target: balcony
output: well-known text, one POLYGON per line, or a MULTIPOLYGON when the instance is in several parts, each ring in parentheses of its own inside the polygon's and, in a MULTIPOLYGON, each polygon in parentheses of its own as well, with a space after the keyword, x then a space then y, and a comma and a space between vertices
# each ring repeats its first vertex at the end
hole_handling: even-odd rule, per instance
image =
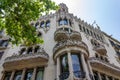
POLYGON ((81 41, 82 40, 81 35, 79 32, 75 31, 73 31, 70 35, 70 39, 75 40, 80 40, 81 41))
POLYGON ((119 76, 120 72, 120 67, 119 67, 115 65, 100 59, 101 58, 91 57, 89 60, 91 65, 93 69, 97 69, 98 71, 98 69, 106 73, 106 72, 112 75, 115 75, 119 77, 120 75, 119 76))
POLYGON ((86 56, 89 56, 88 48, 86 44, 84 42, 75 40, 67 40, 65 41, 61 41, 56 44, 53 49, 54 56, 57 55, 55 54, 60 52, 58 51, 64 50, 68 48, 70 50, 74 50, 72 51, 76 50, 74 51, 78 50, 81 50, 82 48, 82 52, 83 50, 86 54, 86 56))
POLYGON ((102 45, 97 45, 99 46, 94 46, 93 50, 94 50, 102 55, 106 55, 107 52, 104 46, 102 45))
POLYGON ((76 31, 74 31, 69 28, 61 28, 57 30, 56 30, 54 34, 54 37, 55 41, 68 40, 66 39, 79 40, 81 41, 82 38, 81 37, 80 33, 76 31))
POLYGON ((47 64, 49 57, 47 53, 43 52, 39 52, 35 53, 27 54, 17 55, 13 55, 11 56, 6 58, 4 63, 3 66, 5 70, 6 70, 21 69, 26 68, 39 66, 43 66, 47 65, 47 64))
POLYGON ((61 29, 59 29, 55 31, 54 36, 55 41, 67 40, 69 38, 68 33, 69 32, 61 29))

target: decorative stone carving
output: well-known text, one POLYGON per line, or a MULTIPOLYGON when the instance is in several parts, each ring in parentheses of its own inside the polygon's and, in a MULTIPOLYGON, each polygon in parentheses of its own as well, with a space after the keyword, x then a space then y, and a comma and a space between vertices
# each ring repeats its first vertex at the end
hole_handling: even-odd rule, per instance
POLYGON ((87 52, 88 48, 87 45, 83 42, 81 41, 71 40, 67 40, 65 41, 61 41, 57 43, 53 49, 53 53, 55 53, 59 50, 63 48, 64 50, 65 47, 74 46, 84 48, 87 52))
POLYGON ((93 50, 94 50, 100 54, 102 55, 106 55, 107 51, 103 45, 97 45, 99 46, 94 46, 93 50))
POLYGON ((120 72, 120 68, 116 66, 115 65, 100 59, 101 58, 92 57, 90 58, 89 59, 89 60, 91 64, 92 67, 98 69, 102 69, 100 70, 106 71, 112 74, 114 74, 118 76, 119 76, 120 72))
POLYGON ((75 31, 71 31, 71 32, 63 30, 64 29, 59 29, 55 31, 54 36, 55 41, 67 40, 68 39, 77 40, 81 41, 82 40, 81 35, 79 32, 75 31))

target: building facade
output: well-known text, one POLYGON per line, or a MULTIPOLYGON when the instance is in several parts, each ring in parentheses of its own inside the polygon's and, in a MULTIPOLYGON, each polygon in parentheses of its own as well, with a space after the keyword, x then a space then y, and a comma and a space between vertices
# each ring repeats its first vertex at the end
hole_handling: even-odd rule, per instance
POLYGON ((0 79, 3 80, 120 80, 120 42, 105 33, 105 32, 101 31, 99 26, 94 27, 86 22, 78 18, 72 14, 68 12, 68 7, 63 3, 60 4, 60 9, 53 14, 52 13, 44 16, 41 16, 37 21, 31 22, 31 25, 35 26, 37 30, 38 34, 38 36, 42 37, 44 40, 44 44, 40 44, 27 47, 24 45, 13 47, 9 44, 8 46, 8 39, 1 31, 0 38, 0 79))

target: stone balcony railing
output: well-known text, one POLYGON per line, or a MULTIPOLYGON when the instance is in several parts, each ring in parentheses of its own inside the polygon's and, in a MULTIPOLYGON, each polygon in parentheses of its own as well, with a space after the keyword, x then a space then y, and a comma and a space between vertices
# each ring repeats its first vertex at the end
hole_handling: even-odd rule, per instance
POLYGON ((15 56, 15 54, 11 56, 6 58, 4 62, 3 66, 6 70, 17 69, 21 68, 34 66, 47 65, 48 60, 49 58, 48 54, 44 52, 45 53, 41 52, 37 52, 39 53, 24 54, 18 55, 16 54, 15 56))
POLYGON ((103 55, 106 55, 107 51, 103 45, 98 45, 100 46, 94 46, 94 48, 93 49, 97 52, 103 55))
POLYGON ((55 41, 67 40, 67 39, 80 40, 82 39, 80 33, 76 31, 71 31, 73 30, 69 31, 68 29, 68 31, 61 29, 59 29, 55 31, 54 36, 55 41))
POLYGON ((7 57, 5 60, 5 62, 9 62, 21 60, 25 59, 34 58, 40 57, 45 59, 48 60, 49 58, 48 54, 46 53, 38 53, 40 52, 36 53, 27 54, 17 55, 12 55, 11 57, 7 57))
MULTIPOLYGON (((75 50, 73 48, 78 48, 76 49, 80 48, 84 50, 88 53, 88 49, 87 45, 83 42, 81 41, 71 40, 67 40, 65 41, 61 41, 56 44, 53 49, 54 56, 56 54, 54 53, 58 53, 56 52, 62 49, 65 49, 67 47, 68 48, 72 47, 73 50, 75 50)), ((90 54, 85 54, 88 56, 90 54)))
POLYGON ((68 31, 63 30, 59 29, 55 31, 54 36, 55 41, 59 41, 64 39, 65 40, 69 38, 68 33, 68 31))
POLYGON ((100 59, 101 58, 91 57, 89 60, 91 64, 93 67, 102 69, 104 71, 111 71, 109 72, 117 75, 119 75, 120 73, 120 67, 119 67, 115 65, 100 59))
POLYGON ((81 34, 79 32, 75 31, 73 31, 70 35, 70 39, 76 40, 80 40, 81 42, 82 39, 81 34))

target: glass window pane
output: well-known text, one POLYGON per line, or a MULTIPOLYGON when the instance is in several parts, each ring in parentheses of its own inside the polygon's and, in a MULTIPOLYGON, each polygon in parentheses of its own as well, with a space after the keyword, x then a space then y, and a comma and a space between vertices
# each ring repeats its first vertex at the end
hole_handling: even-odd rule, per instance
POLYGON ((50 27, 50 21, 47 21, 46 23, 46 27, 50 27))
POLYGON ((36 80, 43 80, 43 73, 44 75, 43 67, 42 69, 40 68, 37 69, 36 80))
POLYGON ((27 70, 25 78, 25 80, 32 80, 32 78, 33 70, 27 70))
POLYGON ((68 23, 67 19, 62 20, 64 21, 64 25, 68 25, 68 23))
POLYGON ((20 72, 16 72, 14 78, 14 80, 21 80, 22 75, 22 71, 18 71, 20 72))
POLYGON ((11 74, 11 72, 7 73, 9 72, 5 73, 5 77, 4 80, 10 80, 11 74))
POLYGON ((42 29, 45 25, 45 23, 43 22, 41 22, 40 26, 42 29))
POLYGON ((79 59, 80 55, 74 54, 72 54, 72 62, 74 74, 76 77, 84 77, 84 72, 82 72, 82 66, 81 68, 80 57, 79 59))
POLYGON ((68 78, 69 76, 69 72, 68 59, 67 54, 63 55, 60 57, 61 70, 61 74, 59 76, 60 80, 64 80, 68 78))
POLYGON ((102 80, 106 80, 105 74, 101 74, 101 78, 102 80))
POLYGON ((94 76, 94 78, 95 80, 99 80, 98 73, 97 72, 93 72, 94 76))
POLYGON ((68 72, 69 72, 68 61, 67 54, 66 54, 62 56, 61 57, 61 73, 68 72))

